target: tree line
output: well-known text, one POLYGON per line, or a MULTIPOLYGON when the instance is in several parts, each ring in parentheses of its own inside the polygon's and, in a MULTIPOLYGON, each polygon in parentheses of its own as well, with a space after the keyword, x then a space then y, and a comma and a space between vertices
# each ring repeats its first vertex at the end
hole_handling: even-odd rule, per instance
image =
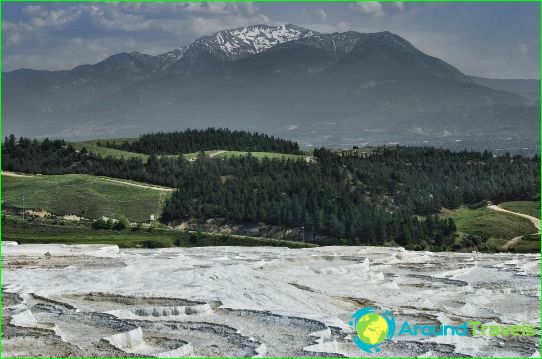
POLYGON ((531 198, 537 194, 540 184, 539 157, 527 158, 519 156, 507 156, 494 157, 490 152, 455 152, 439 149, 419 147, 376 147, 368 157, 344 157, 324 148, 315 150, 316 163, 282 159, 259 159, 249 156, 234 158, 209 158, 202 155, 192 163, 181 156, 177 158, 152 156, 145 162, 138 158, 122 158, 104 157, 82 151, 78 152, 61 140, 46 140, 39 142, 23 138, 18 141, 7 138, 2 149, 2 167, 7 170, 47 174, 84 173, 128 179, 179 188, 166 203, 161 221, 172 222, 191 219, 223 218, 232 223, 264 223, 289 227, 304 227, 306 240, 322 244, 381 244, 392 241, 413 249, 443 249, 452 246, 456 229, 452 219, 441 219, 436 215, 442 207, 453 209, 462 204, 474 204, 484 200, 498 201, 531 198))
POLYGON ((169 154, 179 154, 213 150, 226 150, 260 152, 272 152, 292 154, 300 154, 298 143, 295 142, 255 132, 241 131, 233 131, 228 129, 218 128, 208 128, 203 130, 195 129, 188 129, 184 131, 151 133, 140 136, 138 140, 131 142, 125 141, 121 143, 117 143, 113 141, 99 141, 97 144, 101 146, 139 153, 160 155, 169 154))
POLYGON ((314 150, 321 165, 345 166, 352 175, 356 185, 376 195, 391 197, 397 205, 408 208, 415 214, 428 214, 438 212, 442 207, 454 209, 463 204, 475 204, 485 200, 496 202, 508 200, 530 199, 540 193, 540 156, 528 158, 517 155, 494 156, 491 152, 461 151, 457 152, 429 147, 396 147, 376 147, 368 157, 344 157, 323 148, 314 150))

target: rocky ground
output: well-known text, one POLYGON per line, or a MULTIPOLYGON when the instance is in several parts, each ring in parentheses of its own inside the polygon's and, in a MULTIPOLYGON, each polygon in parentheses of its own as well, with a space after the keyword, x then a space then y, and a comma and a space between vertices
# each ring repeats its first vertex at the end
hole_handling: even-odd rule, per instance
POLYGON ((348 325, 351 315, 358 309, 365 306, 392 311, 399 327, 402 322, 430 324, 455 324, 473 320, 505 324, 527 322, 536 325, 539 331, 540 278, 538 254, 482 254, 412 252, 399 248, 361 247, 325 247, 306 249, 255 247, 222 247, 119 250, 117 246, 16 245, 4 242, 2 246, 3 356, 65 356, 246 357, 257 356, 302 357, 416 356, 447 357, 511 356, 520 357, 540 356, 538 337, 398 337, 383 345, 380 354, 366 354, 352 343, 353 328, 348 325))

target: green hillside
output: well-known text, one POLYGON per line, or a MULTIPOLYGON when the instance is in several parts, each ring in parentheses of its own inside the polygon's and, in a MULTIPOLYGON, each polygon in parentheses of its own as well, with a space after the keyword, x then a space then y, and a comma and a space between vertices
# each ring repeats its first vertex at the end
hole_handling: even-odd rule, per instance
POLYGON ((254 157, 259 158, 263 158, 267 157, 268 158, 289 159, 296 160, 303 159, 307 156, 303 155, 293 154, 286 154, 270 152, 256 152, 234 151, 225 151, 218 153, 215 157, 221 158, 224 157, 239 157, 246 156, 250 153, 254 157))
MULTIPOLYGON (((125 142, 131 142, 137 139, 123 138, 105 140, 100 139, 77 142, 71 142, 75 149, 80 150, 85 147, 90 152, 104 156, 111 156, 117 158, 125 157, 126 158, 136 157, 141 159, 146 162, 149 156, 145 154, 121 150, 97 145, 98 141, 104 143, 106 141, 120 143, 125 142)), ((270 152, 250 152, 250 154, 257 158, 283 158, 296 160, 305 158, 307 155, 286 154, 270 152)), ((204 151, 206 156, 219 158, 230 157, 235 157, 246 156, 249 152, 242 151, 214 150, 204 151)), ((199 152, 185 153, 183 155, 187 160, 192 160, 198 157, 199 152)), ((162 155, 161 157, 177 157, 177 155, 162 155)))
POLYGON ((71 214, 88 218, 97 218, 103 216, 117 218, 124 216, 133 221, 145 221, 149 219, 150 214, 160 214, 166 199, 173 192, 141 187, 149 185, 125 180, 133 185, 122 183, 118 180, 78 174, 69 174, 67 175, 52 175, 17 177, 2 175, 2 197, 3 205, 20 208, 22 204, 22 198, 24 194, 26 208, 39 208, 56 215, 66 215, 71 214))
POLYGON ((540 219, 540 201, 512 201, 510 202, 504 202, 498 205, 510 211, 529 215, 540 219))
POLYGON ((541 240, 540 235, 529 235, 521 238, 519 242, 510 248, 510 252, 521 253, 540 253, 540 245, 541 240))
MULTIPOLYGON (((144 154, 131 152, 110 148, 96 145, 99 141, 103 142, 107 140, 91 140, 79 142, 73 142, 69 143, 72 144, 76 150, 80 150, 85 147, 89 152, 100 155, 105 156, 111 156, 117 158, 122 158, 120 157, 128 158, 135 157, 140 158, 144 161, 147 161, 148 155, 144 154)), ((121 142, 125 140, 131 140, 129 139, 114 139, 114 141, 121 142)))
POLYGON ((529 220, 525 218, 511 214, 496 211, 486 208, 479 208, 473 209, 466 207, 462 207, 451 212, 451 216, 456 224, 459 231, 465 233, 488 238, 487 244, 491 247, 497 249, 513 238, 519 236, 528 235, 536 232, 537 230, 529 220))

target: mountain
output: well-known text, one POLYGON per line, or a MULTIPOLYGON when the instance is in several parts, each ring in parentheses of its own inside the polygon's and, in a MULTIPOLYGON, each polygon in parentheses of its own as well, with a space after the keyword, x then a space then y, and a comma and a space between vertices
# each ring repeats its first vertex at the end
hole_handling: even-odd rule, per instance
POLYGON ((174 49, 168 52, 158 55, 158 59, 162 60, 165 66, 167 66, 178 61, 179 60, 183 57, 187 50, 185 46, 180 48, 174 49))
POLYGON ((184 74, 189 75, 215 67, 221 67, 221 65, 248 57, 265 51, 275 46, 286 42, 300 39, 314 34, 314 32, 294 25, 273 26, 261 25, 255 25, 236 29, 220 31, 213 35, 200 38, 190 45, 188 47, 183 55, 179 60, 172 64, 168 70, 168 74, 184 74))
POLYGON ((30 135, 58 134, 67 137, 84 137, 136 135, 143 132, 213 126, 265 131, 300 140, 304 143, 341 145, 362 142, 425 141, 429 139, 494 138, 515 134, 521 138, 538 135, 538 104, 506 88, 484 84, 441 60, 424 53, 403 38, 389 32, 367 33, 350 32, 326 34, 316 32, 293 25, 273 26, 255 25, 221 32, 198 39, 191 44, 157 56, 136 53, 114 55, 97 64, 80 66, 70 71, 49 71, 19 70, 3 74, 3 132, 30 135))
POLYGON ((61 118, 83 106, 123 89, 134 83, 156 77, 160 72, 165 62, 156 57, 135 52, 116 54, 94 65, 82 65, 68 71, 49 71, 26 69, 22 69, 2 74, 2 98, 4 105, 2 109, 2 116, 5 122, 16 122, 21 130, 33 132, 32 129, 36 123, 43 125, 42 130, 50 126, 56 131, 54 120, 61 118))

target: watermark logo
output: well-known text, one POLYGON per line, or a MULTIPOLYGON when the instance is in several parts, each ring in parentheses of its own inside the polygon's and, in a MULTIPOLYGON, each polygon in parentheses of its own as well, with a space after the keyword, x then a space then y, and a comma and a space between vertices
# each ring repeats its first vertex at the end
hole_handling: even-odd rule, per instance
POLYGON ((353 321, 349 323, 356 329, 356 334, 353 339, 355 344, 361 349, 369 353, 378 352, 382 349, 378 347, 386 340, 391 340, 395 333, 395 319, 388 310, 383 314, 377 313, 374 308, 366 307, 355 312, 352 316, 353 321))
POLYGON ((441 324, 437 325, 429 324, 412 323, 407 321, 402 322, 396 333, 396 323, 395 318, 389 310, 381 313, 370 307, 365 307, 355 312, 352 316, 352 320, 349 324, 354 328, 356 333, 353 338, 354 343, 361 349, 368 353, 374 353, 382 351, 380 347, 385 341, 391 340, 395 337, 407 336, 418 337, 452 336, 463 337, 471 336, 474 337, 481 337, 488 336, 492 337, 499 336, 505 337, 512 336, 537 336, 536 326, 525 323, 513 324, 484 323, 477 321, 466 321, 457 325, 441 324))

